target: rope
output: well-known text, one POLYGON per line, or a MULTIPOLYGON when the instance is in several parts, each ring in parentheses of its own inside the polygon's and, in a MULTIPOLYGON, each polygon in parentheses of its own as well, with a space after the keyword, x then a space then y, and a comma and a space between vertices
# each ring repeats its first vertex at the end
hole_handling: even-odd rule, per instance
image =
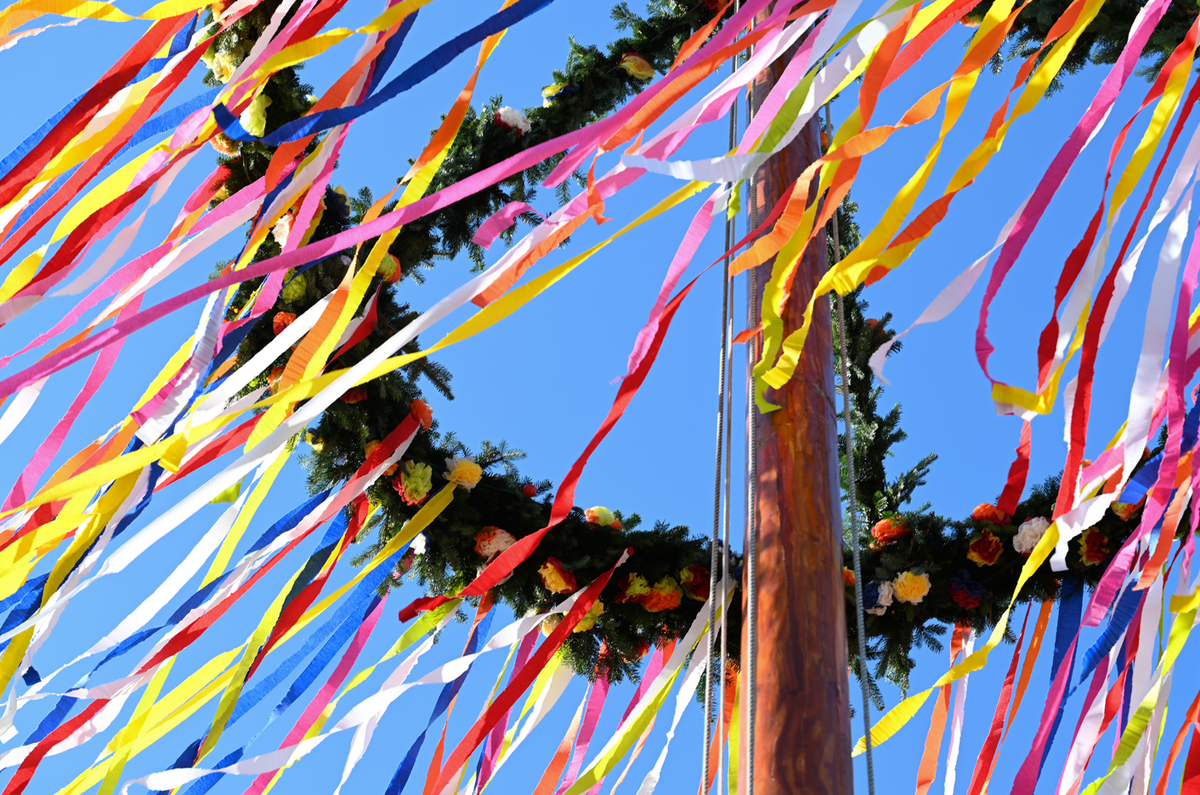
MULTIPOLYGON (((852 415, 853 405, 849 385, 850 381, 843 296, 836 292, 836 300, 841 360, 843 411, 851 535, 851 543, 854 577, 855 606, 859 663, 859 676, 862 693, 863 718, 866 741, 866 758, 869 794, 875 794, 871 733, 870 704, 864 622, 864 613, 857 506, 852 415)), ((833 242, 833 266, 840 262, 840 232, 839 228, 840 208, 835 209, 832 226, 833 242)), ((832 134, 832 126, 830 106, 826 103, 826 123, 832 134)))
MULTIPOLYGON (((709 601, 709 653, 706 664, 705 709, 702 754, 701 792, 708 792, 710 767, 709 752, 712 735, 712 711, 715 687, 714 672, 719 667, 723 689, 727 647, 725 632, 721 633, 721 664, 715 667, 716 640, 717 578, 718 566, 727 563, 728 547, 730 457, 727 405, 731 408, 731 393, 727 387, 732 319, 730 311, 731 289, 729 276, 730 260, 729 252, 733 243, 734 227, 728 216, 725 223, 721 339, 718 383, 717 440, 713 527, 710 542, 711 551, 709 601), (725 561, 718 557, 718 546, 725 551, 725 561), (724 516, 721 510, 724 490, 724 516)), ((729 145, 731 149, 736 145, 738 123, 735 105, 730 114, 729 145)), ((718 771, 723 772, 723 754, 718 754, 718 771)), ((736 55, 731 62, 731 72, 737 72, 736 55)), ((724 605, 724 577, 722 577, 721 601, 724 605)), ((718 710, 716 731, 720 732, 720 715, 718 710)))

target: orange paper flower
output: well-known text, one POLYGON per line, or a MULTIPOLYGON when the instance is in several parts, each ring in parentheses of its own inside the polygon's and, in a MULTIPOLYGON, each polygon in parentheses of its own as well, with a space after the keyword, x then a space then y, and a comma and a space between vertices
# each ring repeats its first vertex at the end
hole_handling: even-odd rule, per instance
POLYGON ((853 570, 844 567, 843 574, 844 585, 848 587, 854 587, 856 583, 855 576, 853 570))
POLYGON ((980 566, 989 566, 996 563, 1003 551, 1003 542, 988 529, 984 529, 981 534, 972 540, 967 555, 968 559, 980 566))
POLYGON ((556 558, 550 556, 538 570, 544 585, 551 593, 573 593, 577 588, 576 578, 572 572, 565 568, 563 564, 556 558))
POLYGON ((210 140, 210 143, 218 153, 226 157, 233 157, 238 153, 237 143, 223 133, 219 133, 210 140))
POLYGON ((427 430, 431 429, 432 419, 432 412, 429 406, 421 399, 414 399, 410 404, 410 411, 420 422, 423 427, 427 430))
POLYGON ((650 613, 660 612, 678 607, 682 599, 682 592, 677 581, 673 578, 668 576, 663 578, 654 585, 640 603, 650 613))
POLYGON ((679 581, 684 591, 689 598, 702 602, 708 599, 710 593, 711 577, 709 569, 698 565, 693 565, 684 569, 680 574, 679 581))
POLYGON ((292 323, 297 319, 297 315, 289 312, 277 312, 272 319, 273 334, 278 335, 292 323))
POLYGON ((355 404, 364 400, 367 396, 365 390, 360 387, 353 387, 344 394, 341 399, 344 403, 351 404, 355 404))
POLYGON ((906 538, 911 536, 911 528, 903 517, 890 517, 881 520, 872 527, 871 535, 879 544, 886 544, 906 538))
POLYGON ((1002 525, 1006 525, 1011 521, 1011 517, 992 504, 986 503, 981 503, 972 511, 972 519, 976 521, 988 522, 993 524, 1002 525))

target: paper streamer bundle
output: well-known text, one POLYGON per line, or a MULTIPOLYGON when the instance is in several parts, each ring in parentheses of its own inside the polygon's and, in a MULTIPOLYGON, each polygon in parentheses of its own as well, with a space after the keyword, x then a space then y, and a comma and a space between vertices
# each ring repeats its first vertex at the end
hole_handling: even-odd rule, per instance
MULTIPOLYGON (((35 450, 0 508, 0 682, 7 795, 24 792, 46 758, 89 743, 103 747, 62 793, 210 788, 229 775, 262 793, 330 736, 351 732, 340 785, 345 787, 389 707, 420 684, 443 686, 426 732, 444 721, 469 669, 491 651, 509 649, 509 662, 463 738, 439 743, 425 792, 481 792, 561 698, 570 676, 560 650, 574 630, 592 620, 601 590, 625 575, 626 555, 549 612, 521 618, 491 635, 491 594, 573 510, 575 489, 587 462, 643 385, 681 304, 707 270, 677 290, 707 230, 758 166, 796 139, 822 104, 857 91, 857 106, 772 214, 738 246, 733 274, 775 258, 761 310, 763 357, 753 373, 758 400, 792 376, 808 327, 784 335, 781 313, 800 257, 876 153, 901 129, 933 121, 946 99, 937 140, 861 244, 827 274, 812 298, 885 279, 907 262, 1059 75, 1074 44, 1102 10, 1101 0, 1074 0, 1039 50, 1021 64, 1009 98, 939 196, 912 213, 984 67, 998 52, 1022 9, 1008 0, 990 4, 957 67, 892 123, 874 119, 880 95, 974 7, 974 2, 901 0, 872 11, 854 0, 811 0, 791 6, 751 0, 686 44, 672 68, 613 114, 430 192, 470 106, 476 80, 504 33, 553 1, 517 0, 387 77, 424 0, 394 2, 355 31, 332 26, 343 4, 282 3, 239 64, 220 64, 220 86, 191 101, 174 98, 216 39, 257 8, 253 0, 215 7, 212 25, 197 24, 205 4, 167 0, 135 18, 101 1, 72 6, 23 0, 0 12, 0 49, 69 21, 21 30, 45 14, 148 26, 140 39, 107 73, 0 162, 0 323, 36 310, 60 319, 0 362, 0 443, 11 435, 58 373, 96 354, 80 394, 35 450), (400 464, 427 415, 416 404, 355 472, 267 525, 256 513, 307 427, 354 390, 491 328, 584 265, 615 239, 706 192, 637 339, 611 410, 558 489, 545 527, 490 555, 476 578, 454 593, 434 594, 401 612, 416 621, 377 663, 359 669, 361 650, 388 616, 380 588, 412 543, 452 503, 456 482, 432 495, 341 589, 326 594, 326 582, 377 513, 366 491, 400 464), (387 248, 405 227, 561 154, 542 184, 554 188, 592 159, 586 186, 489 266, 344 368, 337 357, 370 337, 377 315, 376 275, 390 278, 387 248), (374 203, 359 225, 319 238, 333 166, 358 117, 395 111, 391 102, 478 45, 475 72, 399 190, 374 203), (42 649, 62 615, 212 502, 229 506, 146 599, 73 660, 43 661, 42 649), (83 407, 100 392, 128 336, 192 305, 201 306, 193 332, 120 422, 46 476, 83 407), (143 220, 205 146, 227 147, 230 141, 275 147, 265 176, 226 196, 213 187, 219 169, 191 192, 162 241, 133 247, 143 220), (347 71, 298 118, 266 131, 268 79, 349 39, 361 47, 347 71), (368 243, 370 254, 347 265, 344 278, 245 362, 234 354, 247 333, 308 266, 368 243), (606 202, 650 173, 684 183, 597 245, 528 279, 565 239, 590 220, 605 221, 606 202), (705 159, 673 160, 692 132, 725 116, 756 74, 786 53, 790 61, 734 150, 705 159), (243 599, 266 605, 248 637, 192 672, 174 671, 182 651, 221 632, 221 618, 243 599), (268 696, 291 727, 275 750, 234 744, 222 735, 268 696), (466 599, 476 600, 476 619, 461 657, 418 675, 420 658, 466 599), (210 281, 189 264, 223 238, 249 227, 241 253, 210 281), (173 768, 129 778, 125 767, 160 740, 183 749, 173 768), (481 308, 427 349, 413 350, 415 338, 470 301, 481 308), (141 516, 160 490, 182 480, 184 494, 148 522, 141 516), (149 292, 179 271, 197 286, 151 304, 149 292), (275 568, 293 574, 269 600, 254 588, 275 568), (172 730, 197 713, 208 725, 200 737, 176 737, 172 730), (711 76, 751 45, 754 53, 729 76, 711 76), (387 677, 374 693, 352 693, 378 668, 387 677), (71 686, 59 674, 86 661, 87 675, 71 686), (56 345, 30 365, 11 362, 52 342, 56 345), (619 151, 610 170, 595 176, 595 159, 619 151), (202 483, 194 473, 219 459, 222 469, 202 483), (268 237, 279 242, 279 255, 259 256, 268 237), (300 670, 281 699, 271 689, 300 670)), ((1036 623, 1018 680, 1019 644, 969 790, 983 792, 1001 749, 1029 746, 1013 789, 1033 793, 1068 699, 1082 705, 1056 792, 1148 792, 1176 661, 1191 632, 1199 602, 1190 535, 1170 552, 1196 482, 1186 389, 1196 376, 1199 317, 1191 312, 1200 255, 1186 248, 1200 145, 1193 132, 1144 231, 1150 189, 1115 260, 1107 265, 1109 239, 1134 188, 1157 156, 1156 186, 1199 94, 1192 86, 1197 27, 1163 63, 1138 112, 1152 108, 1150 125, 1119 169, 1129 119, 1112 150, 1095 220, 1062 270, 1053 316, 1035 353, 1038 383, 1019 388, 989 376, 988 310, 1080 154, 1107 122, 1168 2, 1145 4, 1102 87, 1012 219, 988 219, 1001 235, 913 324, 941 320, 962 302, 998 250, 980 311, 976 350, 998 411, 1030 421, 1054 408, 1066 369, 1078 353, 1079 372, 1064 389, 1070 450, 1053 520, 1025 562, 1013 601, 1039 566, 1063 570, 1069 542, 1089 532, 1114 503, 1145 504, 1140 521, 1089 598, 1064 596, 1057 630, 1063 649, 1036 736, 1005 741, 1047 624, 1048 610, 1036 623), (1167 238, 1157 261, 1126 423, 1093 462, 1084 462, 1096 358, 1152 231, 1166 222, 1167 238), (1104 776, 1085 781, 1099 738, 1112 721, 1113 692, 1129 704, 1104 776), (1143 466, 1143 453, 1164 427, 1167 445, 1143 466), (1099 627, 1100 638, 1079 653, 1080 631, 1099 627), (1153 653, 1158 624, 1169 624, 1162 656, 1153 653)), ((706 606, 674 645, 650 653, 644 682, 612 738, 593 737, 608 685, 595 683, 542 783, 562 795, 589 792, 640 749, 673 691, 672 738, 709 653, 706 606)), ((945 688, 934 719, 961 729, 966 677, 982 669, 1008 626, 1010 605, 985 639, 959 634, 963 662, 883 717, 871 733, 877 744, 896 734, 935 690, 960 682, 953 711, 945 688)), ((514 201, 481 227, 475 242, 485 247, 531 207, 514 201)), ((411 778, 424 731, 392 778, 396 792, 411 778)), ((734 744, 739 729, 736 686, 726 696, 724 726, 734 744)), ((668 750, 664 745, 638 793, 654 791, 668 750)), ((521 119, 497 112, 497 122, 521 130, 521 119)), ((1183 732, 1168 757, 1182 754, 1183 732)))

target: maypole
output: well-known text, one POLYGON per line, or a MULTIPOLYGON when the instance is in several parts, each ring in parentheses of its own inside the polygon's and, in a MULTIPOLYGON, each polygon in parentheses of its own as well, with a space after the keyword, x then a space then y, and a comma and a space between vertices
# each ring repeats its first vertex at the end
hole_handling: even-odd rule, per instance
MULTIPOLYGON (((828 301, 817 301, 810 334, 793 379, 781 389, 768 391, 767 398, 782 408, 766 415, 751 407, 750 519, 745 549, 755 551, 753 566, 747 565, 742 646, 747 664, 754 666, 753 717, 743 735, 744 782, 752 778, 753 795, 790 795, 794 793, 849 793, 853 791, 845 619, 832 328, 828 301)), ((800 135, 756 172, 751 189, 751 221, 763 217, 821 152, 818 120, 814 117, 800 135)), ((823 231, 802 256, 783 315, 784 335, 799 327, 804 307, 828 264, 823 231)), ((750 325, 754 326, 773 264, 771 260, 750 272, 750 325)), ((754 78, 752 104, 763 101, 788 64, 785 56, 754 78)), ((758 360, 758 339, 749 342, 750 361, 758 360)))

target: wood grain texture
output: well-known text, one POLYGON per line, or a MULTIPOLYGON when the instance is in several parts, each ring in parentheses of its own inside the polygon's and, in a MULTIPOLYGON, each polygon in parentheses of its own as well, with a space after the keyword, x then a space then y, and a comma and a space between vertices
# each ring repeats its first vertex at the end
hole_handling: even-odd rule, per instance
MULTIPOLYGON (((755 740, 755 795, 813 794, 848 795, 853 792, 849 712, 841 520, 839 495, 835 393, 829 301, 817 300, 811 330, 793 380, 778 390, 768 390, 767 399, 783 408, 769 414, 755 413, 758 457, 756 496, 758 528, 757 702, 755 740)), ((753 197, 761 219, 808 165, 820 156, 819 131, 815 118, 795 141, 757 172, 753 197)), ((828 265, 823 231, 802 257, 783 316, 785 334, 797 328, 812 292, 828 265)), ((765 99, 787 59, 756 77, 756 99, 765 99)), ((773 264, 768 261, 756 273, 758 307, 773 264)), ((743 650, 749 646, 743 628, 743 650)))

